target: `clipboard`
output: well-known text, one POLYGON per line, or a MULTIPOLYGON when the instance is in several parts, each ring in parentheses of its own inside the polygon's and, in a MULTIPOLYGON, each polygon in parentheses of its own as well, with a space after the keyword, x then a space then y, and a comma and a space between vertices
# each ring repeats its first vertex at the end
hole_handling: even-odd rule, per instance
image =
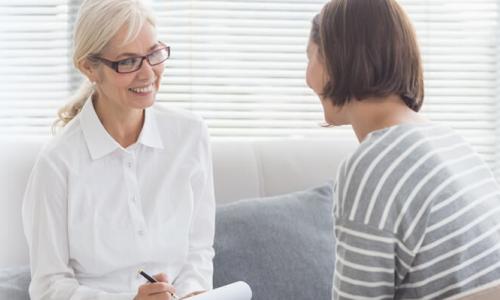
POLYGON ((189 300, 251 300, 252 296, 252 292, 250 287, 247 283, 242 281, 238 281, 209 291, 189 298, 189 300))

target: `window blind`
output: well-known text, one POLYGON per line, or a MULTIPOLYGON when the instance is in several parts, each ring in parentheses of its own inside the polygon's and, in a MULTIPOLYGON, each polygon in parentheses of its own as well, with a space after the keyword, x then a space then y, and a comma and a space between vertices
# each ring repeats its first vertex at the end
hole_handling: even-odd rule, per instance
MULTIPOLYGON (((312 17, 321 9, 326 0, 198 0, 150 0, 158 19, 160 38, 172 47, 172 55, 167 64, 158 102, 162 105, 185 108, 200 113, 208 122, 212 136, 232 138, 323 137, 332 138, 353 138, 349 128, 321 128, 317 124, 323 120, 321 105, 305 84, 306 57, 305 52, 312 17)), ((497 90, 500 82, 498 62, 499 4, 497 0, 399 0, 415 25, 423 56, 425 77, 425 101, 422 113, 433 121, 450 125, 463 135, 493 168, 499 148, 497 90)), ((47 134, 56 111, 74 90, 77 85, 68 50, 71 40, 71 27, 79 0, 26 0, 10 1, 0 0, 0 85, 0 133, 47 134)))
MULTIPOLYGON (((318 12, 326 1, 207 1, 155 1, 160 23, 160 33, 173 48, 172 60, 168 62, 164 82, 159 100, 167 105, 177 106, 198 111, 206 118, 214 136, 242 137, 274 137, 289 136, 340 137, 349 136, 350 130, 342 128, 324 129, 317 126, 323 115, 318 99, 306 86, 304 80, 306 64, 305 50, 312 17, 318 12)), ((400 3, 410 15, 416 29, 423 57, 425 77, 425 101, 422 113, 433 121, 451 126, 468 140, 489 164, 493 165, 495 157, 497 103, 496 95, 497 81, 498 43, 495 38, 498 33, 498 0, 465 1, 445 0, 401 0, 400 3)))
POLYGON ((498 58, 498 42, 496 38, 498 31, 498 1, 492 0, 464 1, 438 0, 427 1, 415 0, 399 0, 412 19, 416 29, 423 57, 425 77, 425 100, 422 113, 432 120, 449 125, 455 129, 466 138, 492 167, 494 167, 495 155, 495 144, 499 140, 495 138, 497 129, 496 116, 498 109, 496 93, 498 75, 497 70, 498 58))
MULTIPOLYGON (((497 53, 496 70, 496 98, 495 117, 496 115, 495 122, 495 133, 496 131, 495 140, 495 146, 494 150, 495 156, 495 161, 493 167, 495 174, 496 178, 500 178, 500 103, 499 105, 500 99, 500 21, 497 21, 496 44, 497 53)), ((500 2, 496 9, 498 18, 500 20, 500 2)))
POLYGON ((49 134, 51 122, 53 122, 56 110, 69 95, 69 82, 68 78, 71 71, 69 55, 70 38, 68 28, 69 20, 67 0, 59 0, 44 1, 38 0, 22 0, 10 1, 0 0, 0 133, 17 134, 49 134))
POLYGON ((162 91, 157 99, 167 105, 177 106, 197 111, 204 116, 208 123, 213 136, 258 138, 292 136, 316 136, 332 133, 318 127, 323 118, 319 101, 308 89, 305 84, 306 57, 305 52, 312 16, 321 9, 324 1, 206 1, 156 1, 155 6, 160 26, 160 34, 172 47, 172 55, 167 64, 162 91))

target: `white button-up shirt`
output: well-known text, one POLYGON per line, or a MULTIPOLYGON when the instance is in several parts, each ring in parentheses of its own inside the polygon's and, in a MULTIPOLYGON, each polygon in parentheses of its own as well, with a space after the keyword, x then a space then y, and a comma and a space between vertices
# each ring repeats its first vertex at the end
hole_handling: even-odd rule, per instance
POLYGON ((138 142, 125 149, 110 136, 100 122, 91 101, 89 99, 79 114, 41 152, 30 177, 23 204, 23 222, 30 250, 32 279, 30 287, 31 299, 134 299, 138 286, 146 281, 137 275, 137 270, 142 269, 152 274, 164 271, 181 296, 194 291, 212 289, 214 224, 215 209, 211 159, 207 130, 204 121, 190 113, 155 107, 146 109, 144 123, 138 142))

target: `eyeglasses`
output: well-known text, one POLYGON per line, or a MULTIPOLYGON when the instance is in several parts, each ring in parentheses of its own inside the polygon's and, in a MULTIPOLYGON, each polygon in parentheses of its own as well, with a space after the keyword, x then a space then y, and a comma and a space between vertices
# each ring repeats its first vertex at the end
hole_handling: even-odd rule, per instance
POLYGON ((117 61, 111 61, 104 58, 97 56, 92 57, 100 61, 117 72, 118 73, 130 73, 134 72, 138 70, 142 67, 144 60, 147 60, 150 66, 155 66, 160 64, 166 61, 170 56, 170 47, 165 45, 164 43, 160 42, 163 47, 155 50, 149 54, 142 56, 132 57, 125 59, 117 61))

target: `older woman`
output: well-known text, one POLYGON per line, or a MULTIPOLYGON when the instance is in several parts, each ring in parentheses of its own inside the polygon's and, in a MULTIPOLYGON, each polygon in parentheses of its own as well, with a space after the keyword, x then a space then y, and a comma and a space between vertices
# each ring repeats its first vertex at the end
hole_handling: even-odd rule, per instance
POLYGON ((462 296, 500 283, 500 190, 488 167, 462 138, 447 127, 434 124, 417 114, 423 103, 423 81, 421 61, 415 33, 407 16, 395 0, 331 0, 314 20, 307 52, 309 60, 307 71, 307 83, 319 96, 323 107, 326 122, 334 126, 350 124, 360 142, 359 148, 340 166, 335 189, 335 227, 337 246, 333 293, 333 299, 439 299, 462 296))
POLYGON ((60 111, 60 125, 64 127, 40 154, 30 178, 25 195, 23 210, 24 226, 30 249, 32 280, 30 287, 31 299, 172 299, 174 293, 181 296, 191 295, 212 288, 214 221, 214 202, 211 165, 207 129, 203 121, 190 113, 155 107, 154 102, 171 48, 157 38, 154 19, 149 9, 140 0, 85 0, 81 6, 75 26, 73 62, 87 80, 71 102, 60 111), (139 268, 156 274, 157 283, 148 283, 136 273, 139 268))

